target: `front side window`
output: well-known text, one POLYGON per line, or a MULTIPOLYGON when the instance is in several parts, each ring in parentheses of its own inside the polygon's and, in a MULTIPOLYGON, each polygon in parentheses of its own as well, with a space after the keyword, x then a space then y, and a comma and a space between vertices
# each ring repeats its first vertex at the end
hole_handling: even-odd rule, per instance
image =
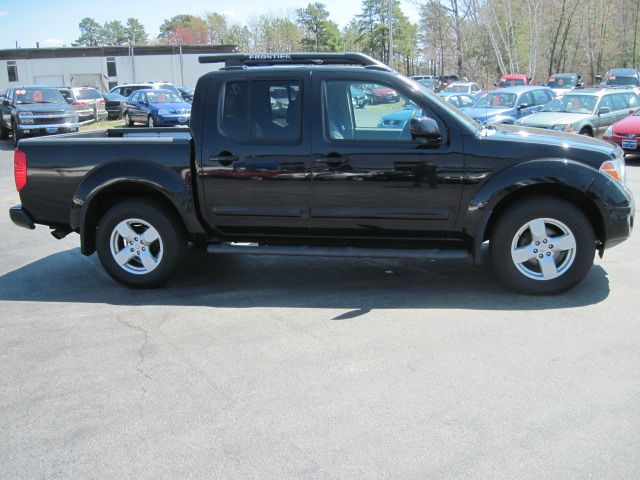
POLYGON ((617 95, 613 95, 612 97, 613 109, 616 110, 621 110, 629 108, 628 104, 624 95, 623 94, 619 94, 617 95))
POLYGON ((239 141, 250 141, 289 143, 296 142, 301 136, 301 91, 299 82, 295 81, 257 80, 253 81, 232 81, 225 84, 224 89, 221 126, 226 135, 239 141))
POLYGON ((18 80, 18 75, 17 66, 15 61, 8 61, 7 63, 7 67, 8 81, 11 82, 17 82, 18 80))
POLYGON ((549 102, 549 99, 545 92, 541 90, 536 90, 531 93, 533 93, 534 103, 536 105, 544 105, 549 102))
POLYGON ((325 106, 327 113, 327 136, 333 140, 361 140, 384 141, 394 140, 411 141, 411 134, 409 125, 411 117, 424 115, 422 109, 407 97, 385 85, 344 80, 346 81, 328 81, 325 85, 325 106), (361 104, 353 92, 363 92, 367 101, 361 104))

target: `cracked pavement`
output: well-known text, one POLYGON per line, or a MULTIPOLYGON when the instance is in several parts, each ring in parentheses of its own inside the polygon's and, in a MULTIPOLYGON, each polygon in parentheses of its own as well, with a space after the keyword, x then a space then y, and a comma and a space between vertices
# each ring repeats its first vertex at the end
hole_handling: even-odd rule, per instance
MULTIPOLYGON (((402 479, 640 479, 640 330, 636 287, 640 262, 634 255, 640 248, 639 234, 607 253, 578 288, 560 297, 524 297, 502 290, 489 268, 454 262, 236 257, 218 258, 193 249, 185 273, 165 290, 131 291, 114 283, 102 270, 96 256, 82 257, 76 234, 56 242, 43 226, 32 232, 12 226, 5 210, 19 201, 13 186, 11 146, 0 141, 0 228, 6 235, 0 254, 0 479, 402 479)), ((628 167, 631 188, 640 196, 640 161, 628 167)))

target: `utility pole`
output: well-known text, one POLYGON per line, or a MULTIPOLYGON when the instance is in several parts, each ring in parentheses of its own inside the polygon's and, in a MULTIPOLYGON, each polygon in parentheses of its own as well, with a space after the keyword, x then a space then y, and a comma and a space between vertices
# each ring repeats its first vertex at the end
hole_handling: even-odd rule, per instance
POLYGON ((393 33, 393 12, 392 10, 393 0, 388 0, 389 2, 388 10, 389 24, 389 67, 394 68, 393 62, 394 56, 393 33))

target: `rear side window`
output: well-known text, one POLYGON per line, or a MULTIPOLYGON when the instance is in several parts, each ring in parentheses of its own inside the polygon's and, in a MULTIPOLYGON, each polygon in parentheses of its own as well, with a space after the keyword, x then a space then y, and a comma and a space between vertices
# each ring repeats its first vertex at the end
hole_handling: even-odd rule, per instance
POLYGON ((639 106, 640 104, 640 97, 632 93, 627 93, 625 94, 627 102, 627 103, 630 108, 635 108, 639 106))
POLYGON ((261 142, 294 143, 300 139, 301 129, 301 91, 299 81, 281 81, 257 80, 255 81, 235 81, 227 82, 224 87, 221 126, 225 135, 236 140, 246 142, 261 142))
POLYGON ((520 97, 519 104, 519 105, 524 104, 531 106, 533 105, 533 101, 530 92, 526 92, 520 97))

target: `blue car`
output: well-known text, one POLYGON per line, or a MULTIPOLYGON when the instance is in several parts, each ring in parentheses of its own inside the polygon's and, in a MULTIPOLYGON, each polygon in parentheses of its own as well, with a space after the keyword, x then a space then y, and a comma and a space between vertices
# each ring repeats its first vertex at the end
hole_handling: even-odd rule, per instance
POLYGON ((188 125, 190 120, 191 110, 191 104, 187 102, 178 94, 170 90, 163 90, 146 89, 135 91, 127 98, 124 115, 125 124, 132 127, 136 122, 145 124, 149 127, 162 126, 188 125))
POLYGON ((378 128, 386 128, 403 129, 407 122, 414 114, 414 113, 418 108, 415 104, 407 103, 402 110, 398 110, 383 116, 378 124, 378 128))
POLYGON ((526 86, 504 88, 483 94, 471 107, 466 109, 465 113, 473 118, 480 123, 485 124, 496 123, 509 124, 513 124, 516 119, 535 113, 544 105, 553 99, 555 95, 551 89, 546 87, 526 86))

